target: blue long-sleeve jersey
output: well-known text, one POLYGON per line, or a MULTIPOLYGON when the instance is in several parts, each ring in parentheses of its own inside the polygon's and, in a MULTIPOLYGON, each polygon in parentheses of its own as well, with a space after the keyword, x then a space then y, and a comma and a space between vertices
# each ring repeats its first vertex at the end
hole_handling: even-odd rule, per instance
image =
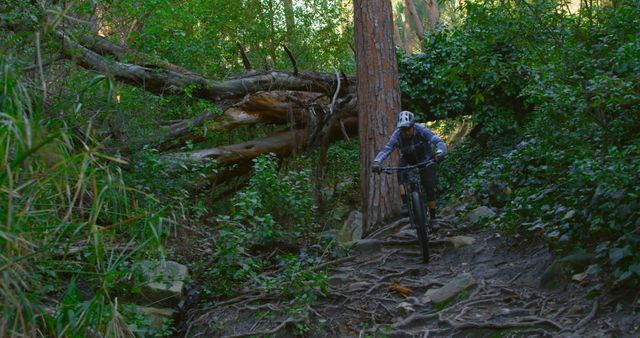
POLYGON ((401 156, 401 161, 407 164, 416 164, 427 160, 434 157, 432 148, 434 143, 438 149, 446 154, 446 146, 443 140, 430 130, 416 123, 413 134, 410 139, 406 140, 402 137, 400 129, 396 129, 385 147, 375 157, 374 162, 382 163, 390 154, 395 148, 399 149, 401 156))

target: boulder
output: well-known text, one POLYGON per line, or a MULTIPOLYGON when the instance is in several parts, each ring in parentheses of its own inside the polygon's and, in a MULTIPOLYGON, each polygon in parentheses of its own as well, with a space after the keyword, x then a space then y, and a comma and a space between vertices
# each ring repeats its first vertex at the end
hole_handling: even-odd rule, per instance
POLYGON ((441 303, 448 300, 452 298, 462 291, 475 284, 476 280, 472 276, 470 273, 464 273, 449 281, 443 286, 439 288, 431 289, 426 292, 422 300, 425 303, 431 302, 435 304, 441 303))
POLYGON ((137 306, 137 312, 143 315, 148 322, 150 327, 155 331, 158 332, 162 330, 166 320, 171 320, 173 315, 178 311, 168 308, 163 308, 145 307, 137 306))
POLYGON ((182 298, 185 290, 185 281, 189 278, 187 266, 171 261, 144 261, 141 265, 143 273, 147 282, 142 288, 141 302, 145 305, 165 306, 170 307, 176 307, 182 298))
POLYGON ((362 213, 356 210, 352 210, 349 214, 347 218, 340 229, 334 229, 327 232, 329 234, 333 236, 338 244, 343 245, 362 239, 363 233, 363 226, 362 213))
POLYGON ((373 239, 365 239, 349 243, 352 247, 351 252, 357 254, 364 255, 368 255, 377 253, 381 251, 383 246, 381 241, 373 239))
POLYGON ((362 239, 363 231, 363 216, 361 212, 354 209, 348 216, 341 229, 341 232, 350 235, 350 241, 356 241, 362 239))
POLYGON ((475 242, 475 238, 468 236, 454 236, 452 237, 447 237, 446 240, 453 245, 454 248, 459 248, 459 247, 473 244, 475 242))
POLYGON ((540 278, 540 287, 548 290, 555 289, 565 286, 574 274, 582 272, 591 264, 595 262, 595 256, 587 253, 574 253, 555 260, 545 269, 540 278))
POLYGON ((470 223, 476 224, 480 222, 482 219, 489 218, 493 217, 495 214, 495 212, 489 208, 485 206, 481 206, 471 211, 465 216, 464 220, 470 223))

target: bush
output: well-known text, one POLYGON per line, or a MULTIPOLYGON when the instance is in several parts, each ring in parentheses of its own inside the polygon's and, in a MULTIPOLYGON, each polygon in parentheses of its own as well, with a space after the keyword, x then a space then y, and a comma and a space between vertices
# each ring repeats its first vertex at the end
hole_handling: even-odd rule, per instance
MULTIPOLYGON (((246 188, 236 194, 232 200, 233 204, 232 213, 218 218, 218 229, 211 263, 202 262, 199 268, 206 279, 205 292, 210 296, 233 296, 244 283, 254 278, 268 267, 268 262, 262 262, 252 249, 270 250, 275 246, 282 248, 297 248, 299 242, 307 233, 312 222, 313 211, 308 170, 290 171, 283 175, 279 173, 277 157, 271 155, 254 158, 254 171, 246 188)), ((305 279, 306 274, 299 277, 305 279)))

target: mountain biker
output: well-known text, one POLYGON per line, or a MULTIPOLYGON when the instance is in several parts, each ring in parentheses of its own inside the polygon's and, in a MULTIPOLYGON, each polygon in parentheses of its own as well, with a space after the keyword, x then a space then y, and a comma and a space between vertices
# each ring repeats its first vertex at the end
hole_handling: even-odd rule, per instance
MULTIPOLYGON (((437 163, 444 159, 446 152, 446 146, 443 140, 427 128, 416 124, 414 114, 408 111, 401 111, 398 117, 397 128, 391 136, 386 146, 378 153, 373 162, 372 168, 374 172, 378 173, 382 171, 381 163, 390 155, 394 148, 398 148, 400 152, 400 162, 399 167, 416 164, 434 159, 437 163), (434 155, 433 146, 435 145, 437 149, 434 155)), ((437 230, 439 227, 436 221, 436 196, 435 192, 436 176, 436 169, 434 164, 420 169, 420 176, 426 195, 427 206, 429 210, 433 230, 437 230)), ((408 209, 408 197, 404 190, 403 186, 401 186, 400 193, 403 206, 403 213, 406 214, 408 209)), ((398 175, 398 181, 403 182, 406 178, 407 172, 400 171, 398 175)))

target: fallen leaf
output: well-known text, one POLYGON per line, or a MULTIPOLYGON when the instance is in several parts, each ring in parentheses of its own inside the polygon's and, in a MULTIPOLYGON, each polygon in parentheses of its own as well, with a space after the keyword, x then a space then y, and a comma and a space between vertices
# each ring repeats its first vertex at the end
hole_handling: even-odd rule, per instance
POLYGON ((405 297, 407 297, 412 294, 412 290, 408 288, 402 286, 397 282, 392 282, 390 285, 389 289, 394 292, 399 294, 405 297))

